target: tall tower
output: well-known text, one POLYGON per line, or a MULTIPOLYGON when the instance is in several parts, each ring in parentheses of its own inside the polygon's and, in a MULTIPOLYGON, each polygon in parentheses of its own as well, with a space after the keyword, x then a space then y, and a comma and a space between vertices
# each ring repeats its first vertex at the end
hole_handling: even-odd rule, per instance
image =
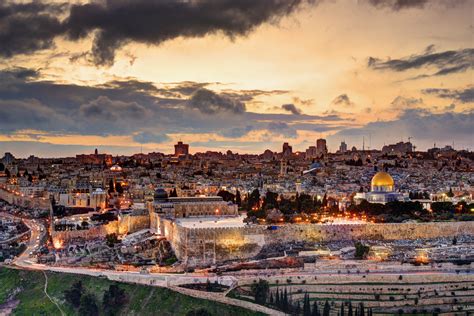
POLYGON ((280 174, 281 176, 285 176, 287 173, 288 166, 287 165, 287 161, 284 159, 282 159, 280 163, 280 174))
POLYGON ((328 151, 327 148, 326 140, 321 138, 316 140, 316 153, 318 156, 323 154, 323 155, 327 154, 328 151))

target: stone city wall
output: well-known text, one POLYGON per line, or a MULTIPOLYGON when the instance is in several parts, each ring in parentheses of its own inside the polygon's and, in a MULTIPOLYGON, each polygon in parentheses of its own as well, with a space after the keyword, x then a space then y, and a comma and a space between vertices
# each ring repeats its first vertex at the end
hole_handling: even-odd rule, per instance
POLYGON ((16 205, 27 208, 35 208, 43 210, 49 210, 51 202, 48 198, 34 197, 25 196, 17 195, 11 192, 5 191, 7 190, 0 189, 0 199, 5 201, 12 205, 16 205))
POLYGON ((142 229, 146 229, 150 227, 150 218, 148 214, 143 215, 126 215, 121 217, 120 220, 112 221, 104 225, 93 226, 88 229, 82 230, 60 231, 53 231, 51 233, 53 240, 67 241, 74 238, 95 239, 93 238, 105 237, 105 235, 115 233, 119 235, 136 232, 142 229))
POLYGON ((427 239, 439 237, 449 237, 474 234, 474 222, 443 222, 421 223, 373 224, 335 225, 307 224, 278 226, 277 230, 268 230, 266 226, 259 226, 255 225, 238 228, 186 228, 176 225, 173 221, 165 220, 165 235, 171 243, 178 257, 191 265, 208 265, 229 260, 253 258, 261 250, 264 245, 294 241, 307 241, 312 242, 346 240, 370 239, 374 240, 427 239))

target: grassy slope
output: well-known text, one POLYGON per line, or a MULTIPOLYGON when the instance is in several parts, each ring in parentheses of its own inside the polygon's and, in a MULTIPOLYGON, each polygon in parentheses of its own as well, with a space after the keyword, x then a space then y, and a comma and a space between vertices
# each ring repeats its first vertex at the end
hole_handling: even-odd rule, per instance
MULTIPOLYGON (((128 293, 129 301, 121 310, 122 315, 185 315, 188 311, 199 308, 204 308, 214 315, 224 316, 229 315, 257 315, 253 312, 238 307, 225 305, 220 303, 189 297, 164 288, 115 282, 101 278, 79 275, 48 272, 48 294, 54 298, 68 315, 78 315, 64 300, 63 295, 64 289, 69 289, 74 282, 82 280, 84 287, 90 292, 95 294, 100 304, 104 290, 108 288, 110 284, 116 283, 128 293)), ((21 287, 22 291, 16 296, 21 302, 14 311, 14 315, 60 315, 57 307, 48 300, 43 291, 45 279, 42 272, 26 271, 0 268, 0 303, 4 302, 7 296, 16 288, 21 287)))

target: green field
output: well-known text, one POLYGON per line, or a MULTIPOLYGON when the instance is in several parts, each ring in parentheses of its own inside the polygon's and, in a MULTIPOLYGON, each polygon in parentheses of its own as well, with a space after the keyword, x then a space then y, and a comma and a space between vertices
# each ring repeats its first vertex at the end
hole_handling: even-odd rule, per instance
MULTIPOLYGON (((115 282, 106 279, 81 275, 47 272, 48 280, 48 293, 60 306, 66 315, 79 315, 78 311, 73 308, 64 300, 64 291, 77 281, 81 280, 86 291, 95 295, 100 309, 100 314, 103 315, 102 299, 104 291, 112 284, 117 284, 126 291, 129 300, 120 310, 120 315, 185 315, 189 312, 198 309, 203 308, 213 315, 223 316, 228 315, 258 315, 252 311, 211 301, 194 298, 163 288, 115 282)), ((17 288, 19 292, 16 297, 20 302, 14 311, 13 315, 61 315, 59 309, 46 296, 43 291, 45 280, 43 272, 19 270, 0 268, 0 305, 5 302, 7 297, 17 288)))

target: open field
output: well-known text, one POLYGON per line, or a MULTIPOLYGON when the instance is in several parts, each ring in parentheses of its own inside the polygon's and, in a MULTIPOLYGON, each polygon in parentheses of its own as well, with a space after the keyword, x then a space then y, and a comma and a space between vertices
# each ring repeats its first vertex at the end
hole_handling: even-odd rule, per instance
MULTIPOLYGON (((259 314, 238 307, 226 305, 206 300, 191 297, 163 288, 115 282, 99 277, 50 272, 46 272, 48 279, 47 293, 56 302, 66 315, 79 315, 78 311, 73 309, 64 299, 64 291, 70 288, 73 283, 81 280, 87 292, 92 293, 96 296, 100 310, 101 315, 103 314, 102 297, 105 290, 112 284, 117 284, 126 291, 129 298, 128 302, 120 310, 120 315, 184 315, 193 310, 203 308, 213 315, 257 315, 259 314)), ((45 275, 41 272, 0 268, 0 314, 2 314, 1 306, 15 290, 19 293, 14 297, 19 301, 13 312, 14 315, 61 315, 58 307, 49 300, 43 291, 45 282, 45 275)))

